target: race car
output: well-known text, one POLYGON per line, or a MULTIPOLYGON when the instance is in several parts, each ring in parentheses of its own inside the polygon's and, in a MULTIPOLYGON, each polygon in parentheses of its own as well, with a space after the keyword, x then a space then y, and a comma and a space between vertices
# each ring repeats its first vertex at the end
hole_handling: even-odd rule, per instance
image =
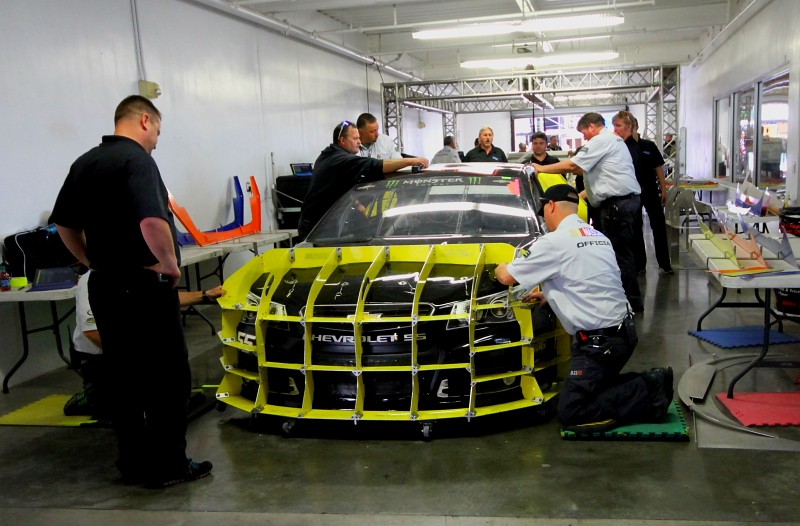
MULTIPOLYGON (((445 418, 470 418, 544 404, 556 395, 568 361, 569 339, 547 305, 525 305, 518 300, 525 291, 510 290, 494 279, 494 266, 511 259, 544 232, 543 220, 536 215, 544 177, 529 167, 513 164, 476 163, 433 166, 423 173, 357 185, 341 198, 297 248, 271 250, 247 263, 225 282, 222 331, 224 377, 216 394, 220 401, 253 413, 278 415, 288 419, 408 420, 426 423, 445 418)), ((564 178, 548 176, 545 187, 564 178)))

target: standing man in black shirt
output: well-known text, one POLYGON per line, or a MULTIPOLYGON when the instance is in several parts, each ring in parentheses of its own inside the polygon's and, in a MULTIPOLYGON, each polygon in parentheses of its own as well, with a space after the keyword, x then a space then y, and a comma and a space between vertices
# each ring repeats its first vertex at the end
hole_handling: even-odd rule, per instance
POLYGON ((530 156, 523 157, 522 162, 530 162, 539 164, 544 166, 557 163, 561 160, 547 153, 547 137, 545 133, 541 132, 536 132, 532 134, 532 150, 530 156))
POLYGON ((359 131, 355 123, 345 120, 336 126, 333 132, 333 142, 321 152, 314 164, 312 178, 308 192, 302 204, 300 217, 298 223, 298 235, 303 240, 338 199, 357 183, 384 179, 384 174, 392 173, 409 166, 428 167, 428 159, 421 157, 390 159, 382 159, 358 156, 361 144, 359 131))
POLYGON ((666 188, 663 169, 664 160, 654 142, 638 137, 638 122, 630 112, 620 111, 613 118, 614 132, 624 139, 633 160, 637 180, 641 188, 641 199, 640 212, 636 215, 634 228, 637 235, 632 246, 637 272, 645 272, 647 259, 645 248, 643 228, 642 208, 647 211, 651 229, 656 257, 659 266, 665 274, 674 274, 670 260, 665 217, 663 207, 666 200, 666 188))
POLYGON ((172 213, 168 210, 167 191, 151 153, 156 148, 161 128, 161 114, 150 100, 135 94, 123 100, 116 109, 114 134, 103 137, 101 144, 84 154, 74 162, 57 198, 52 217, 65 244, 80 261, 93 270, 89 280, 89 300, 103 344, 108 373, 105 382, 110 414, 120 453, 116 463, 124 482, 159 488, 204 477, 211 472, 212 462, 195 462, 186 457, 187 408, 191 389, 191 376, 176 286, 181 276, 178 245, 172 213))
POLYGON ((481 129, 477 141, 476 147, 468 152, 465 157, 465 162, 508 162, 506 155, 501 149, 493 146, 493 129, 487 126, 481 129))

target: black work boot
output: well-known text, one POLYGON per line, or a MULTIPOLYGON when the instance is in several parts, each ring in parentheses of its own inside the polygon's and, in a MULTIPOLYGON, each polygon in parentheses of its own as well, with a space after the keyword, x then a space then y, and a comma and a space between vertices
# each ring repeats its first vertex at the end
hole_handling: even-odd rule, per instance
POLYGON ((647 419, 654 422, 662 421, 666 416, 672 402, 673 390, 673 373, 671 368, 655 368, 643 373, 642 376, 648 386, 651 402, 651 409, 647 419))

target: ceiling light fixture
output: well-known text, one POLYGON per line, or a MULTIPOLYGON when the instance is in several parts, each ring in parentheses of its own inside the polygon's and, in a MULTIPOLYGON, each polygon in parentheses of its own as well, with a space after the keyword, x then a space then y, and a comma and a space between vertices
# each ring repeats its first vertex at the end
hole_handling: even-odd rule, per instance
POLYGON ((552 99, 556 102, 563 102, 573 100, 573 101, 586 100, 606 99, 614 96, 614 94, 606 92, 601 93, 578 93, 567 95, 555 95, 552 99))
POLYGON ((442 114, 447 115, 451 115, 454 113, 453 111, 435 107, 422 104, 410 101, 404 101, 401 103, 405 106, 423 110, 442 114))
POLYGON ((573 30, 591 28, 615 26, 624 23, 624 15, 594 14, 560 17, 527 19, 519 21, 502 22, 479 24, 467 24, 453 27, 418 31, 411 34, 413 38, 422 40, 472 37, 509 34, 518 32, 531 33, 546 31, 573 30))
POLYGON ((535 57, 528 57, 528 56, 508 58, 495 58, 463 61, 460 65, 464 69, 483 68, 502 70, 517 68, 523 68, 528 65, 538 66, 559 65, 569 65, 613 60, 619 57, 619 53, 612 51, 604 52, 591 52, 556 54, 551 54, 535 57))
MULTIPOLYGON (((612 34, 608 34, 604 35, 599 35, 585 36, 550 39, 546 40, 552 44, 557 43, 606 39, 612 38, 612 34)), ((497 48, 504 47, 531 46, 538 45, 539 41, 526 41, 522 42, 514 42, 508 43, 494 44, 491 46, 497 48)))

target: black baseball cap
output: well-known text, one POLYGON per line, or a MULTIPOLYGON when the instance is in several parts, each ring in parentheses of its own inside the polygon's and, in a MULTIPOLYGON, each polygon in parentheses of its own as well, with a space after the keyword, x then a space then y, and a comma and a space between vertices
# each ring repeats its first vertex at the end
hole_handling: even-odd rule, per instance
POLYGON ((541 205, 545 205, 551 201, 559 202, 560 201, 565 201, 579 204, 580 200, 577 190, 569 184, 558 184, 551 186, 545 191, 540 199, 541 205))

